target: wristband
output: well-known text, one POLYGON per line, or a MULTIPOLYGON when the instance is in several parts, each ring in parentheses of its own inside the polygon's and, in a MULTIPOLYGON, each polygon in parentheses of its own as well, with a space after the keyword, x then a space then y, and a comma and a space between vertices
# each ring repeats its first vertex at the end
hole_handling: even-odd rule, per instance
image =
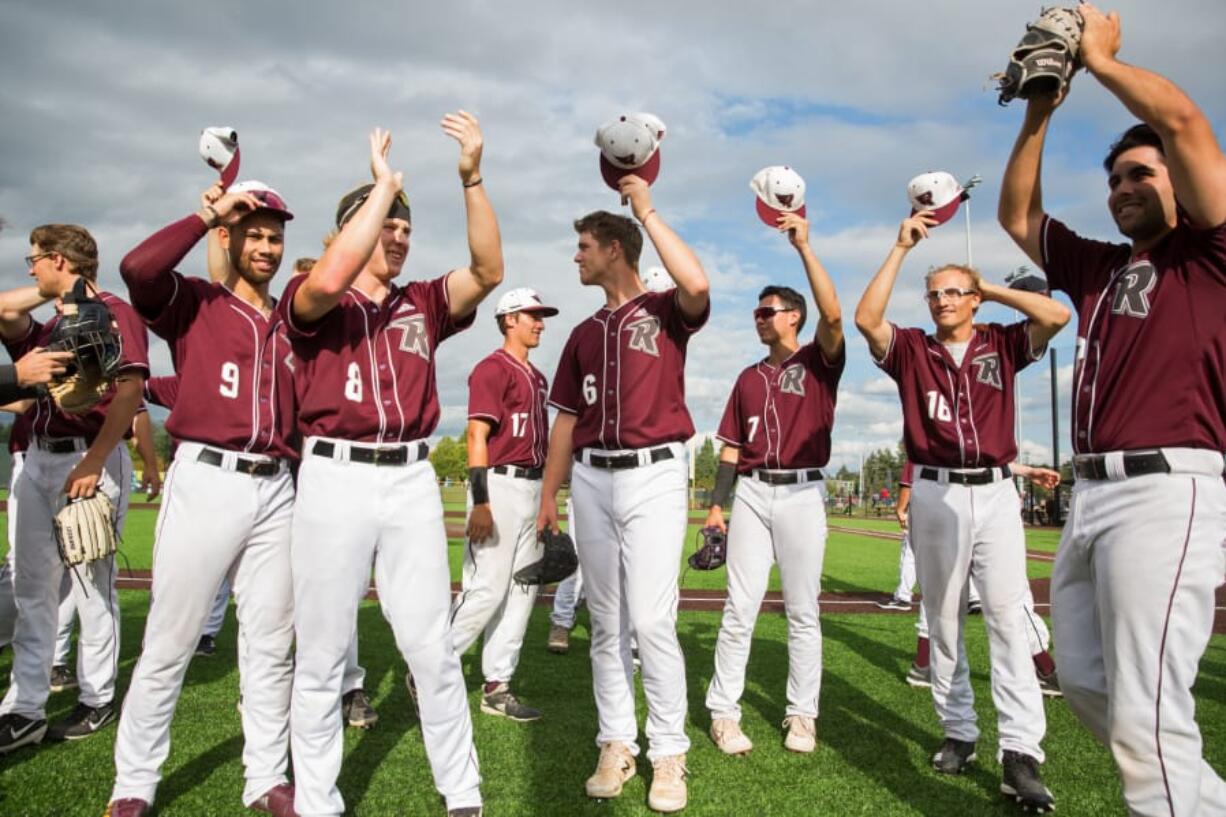
POLYGON ((731 495, 736 476, 735 464, 721 460, 718 465, 712 499, 712 505, 717 505, 722 508, 726 507, 731 495))
POLYGON ((469 469, 470 475, 470 490, 474 506, 475 505, 489 504, 488 486, 487 481, 488 471, 487 467, 474 467, 469 469))
POLYGON ((205 220, 206 226, 211 229, 217 226, 220 220, 219 214, 213 206, 206 204, 201 208, 209 214, 210 218, 205 220))
POLYGON ((464 188, 470 188, 478 186, 483 183, 483 177, 479 177, 474 181, 464 182, 462 183, 464 188))

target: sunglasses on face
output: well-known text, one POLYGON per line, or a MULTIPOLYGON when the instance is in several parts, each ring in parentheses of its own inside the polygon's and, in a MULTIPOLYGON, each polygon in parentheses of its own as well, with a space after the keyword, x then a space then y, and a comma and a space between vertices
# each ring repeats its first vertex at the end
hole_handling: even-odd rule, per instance
POLYGON ((935 289, 927 291, 923 296, 926 301, 933 304, 938 303, 943 298, 955 301, 959 300, 963 297, 978 294, 978 290, 955 287, 949 287, 942 289, 935 289))
POLYGON ((766 321, 772 319, 776 313, 784 312, 797 311, 793 308, 772 306, 755 307, 752 314, 755 321, 766 321))

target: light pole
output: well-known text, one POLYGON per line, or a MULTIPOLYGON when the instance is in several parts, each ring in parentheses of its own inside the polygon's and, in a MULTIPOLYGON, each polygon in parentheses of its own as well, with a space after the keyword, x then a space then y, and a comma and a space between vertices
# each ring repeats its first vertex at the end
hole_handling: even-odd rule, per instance
POLYGON ((973 266, 971 231, 970 199, 969 194, 970 190, 979 185, 982 181, 982 177, 976 174, 960 184, 967 195, 964 204, 966 239, 966 255, 967 259, 966 263, 968 267, 973 266))

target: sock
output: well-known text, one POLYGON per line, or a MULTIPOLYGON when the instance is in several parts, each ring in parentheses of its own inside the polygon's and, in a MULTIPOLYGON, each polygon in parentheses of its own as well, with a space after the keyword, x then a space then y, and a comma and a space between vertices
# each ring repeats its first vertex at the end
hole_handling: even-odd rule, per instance
POLYGON ((929 652, 930 642, 928 638, 920 636, 917 641, 915 664, 921 668, 928 668, 930 659, 929 652))
POLYGON ((1038 673, 1043 676, 1050 676, 1057 670, 1053 659, 1047 651, 1042 651, 1032 656, 1032 659, 1038 673))

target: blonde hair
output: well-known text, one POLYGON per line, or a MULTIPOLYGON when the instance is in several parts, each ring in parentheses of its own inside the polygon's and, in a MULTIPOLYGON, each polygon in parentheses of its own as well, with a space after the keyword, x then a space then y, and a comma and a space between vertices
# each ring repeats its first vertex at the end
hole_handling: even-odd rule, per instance
POLYGON ((982 277, 978 270, 966 265, 956 264, 947 264, 930 269, 925 276, 924 282, 925 290, 932 289, 932 282, 936 276, 944 272, 953 270, 964 274, 970 278, 971 286, 969 287, 979 293, 982 289, 982 277))

